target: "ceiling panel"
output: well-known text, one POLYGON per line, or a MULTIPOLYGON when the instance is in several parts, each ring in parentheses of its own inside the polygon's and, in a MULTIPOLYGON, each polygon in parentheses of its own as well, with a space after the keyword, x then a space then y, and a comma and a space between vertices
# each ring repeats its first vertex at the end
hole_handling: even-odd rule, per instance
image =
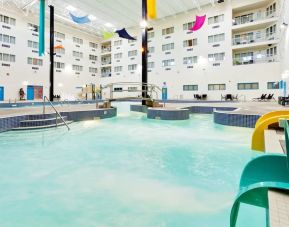
MULTIPOLYGON (((74 26, 93 34, 101 36, 103 31, 111 31, 125 27, 128 28, 138 26, 141 19, 141 14, 142 0, 66 0, 47 0, 48 4, 51 4, 55 6, 56 20, 60 21, 60 22, 74 26), (76 10, 72 13, 78 16, 93 15, 96 19, 90 23, 83 25, 77 25, 72 22, 69 15, 69 11, 67 10, 67 6, 73 6, 76 10), (107 23, 108 23, 114 26, 108 28, 107 23)), ((157 2, 158 19, 160 19, 194 9, 210 3, 213 1, 211 0, 156 0, 157 2)), ((23 11, 27 14, 38 14, 38 0, 0 0, 0 6, 4 7, 15 8, 23 11)))

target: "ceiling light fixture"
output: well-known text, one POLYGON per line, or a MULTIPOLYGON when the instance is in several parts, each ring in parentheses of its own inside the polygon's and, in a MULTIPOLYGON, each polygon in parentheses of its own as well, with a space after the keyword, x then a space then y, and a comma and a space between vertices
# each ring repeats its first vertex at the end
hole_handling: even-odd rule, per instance
POLYGON ((88 17, 90 21, 95 21, 97 18, 93 15, 89 15, 88 17))
POLYGON ((69 5, 65 8, 69 11, 72 12, 76 11, 76 8, 70 5, 69 5))
POLYGON ((114 27, 111 23, 107 22, 109 23, 105 23, 105 26, 110 28, 114 27))

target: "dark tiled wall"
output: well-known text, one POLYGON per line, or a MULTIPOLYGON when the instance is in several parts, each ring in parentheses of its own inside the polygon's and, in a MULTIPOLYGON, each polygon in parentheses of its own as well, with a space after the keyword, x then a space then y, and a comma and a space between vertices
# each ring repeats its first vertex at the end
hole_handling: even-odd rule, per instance
POLYGON ((148 110, 147 106, 139 105, 130 105, 130 111, 136 112, 147 113, 147 108, 148 110))
POLYGON ((167 110, 151 109, 149 108, 147 113, 147 117, 150 119, 154 119, 159 118, 162 120, 188 120, 190 117, 190 111, 187 109, 174 110, 170 111, 171 110, 167 110))
POLYGON ((254 128, 257 121, 260 117, 260 115, 245 115, 228 113, 220 112, 214 112, 214 122, 223 125, 232 126, 243 127, 254 128))

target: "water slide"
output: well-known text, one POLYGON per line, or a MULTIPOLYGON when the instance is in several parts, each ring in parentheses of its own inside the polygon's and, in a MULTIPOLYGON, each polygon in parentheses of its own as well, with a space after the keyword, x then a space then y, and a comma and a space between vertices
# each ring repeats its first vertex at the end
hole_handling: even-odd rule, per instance
MULTIPOLYGON (((289 151, 287 155, 283 155, 273 154, 261 156, 254 159, 247 164, 243 171, 240 182, 239 191, 231 210, 230 223, 230 227, 235 227, 237 222, 238 214, 241 203, 243 203, 268 209, 268 192, 270 189, 285 190, 289 190, 289 151)), ((288 123, 286 120, 285 132, 286 150, 289 150, 288 123)))
POLYGON ((264 115, 261 117, 259 119, 256 123, 254 132, 252 137, 252 141, 251 148, 254 150, 260 151, 264 151, 265 149, 264 132, 271 124, 278 123, 280 119, 284 118, 285 119, 289 119, 289 111, 275 111, 264 115))

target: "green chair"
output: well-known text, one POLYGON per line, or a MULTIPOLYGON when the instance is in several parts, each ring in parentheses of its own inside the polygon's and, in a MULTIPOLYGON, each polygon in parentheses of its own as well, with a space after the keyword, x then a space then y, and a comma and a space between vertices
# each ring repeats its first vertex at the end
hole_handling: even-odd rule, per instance
MULTIPOLYGON (((243 203, 268 209, 268 192, 270 189, 283 190, 289 190, 289 160, 288 151, 287 155, 270 154, 258 157, 249 162, 244 169, 241 176, 240 184, 239 188, 239 192, 231 210, 230 223, 230 227, 235 227, 237 221, 240 204, 243 203)), ((285 134, 286 150, 289 151, 289 128, 287 120, 285 126, 285 134)))

